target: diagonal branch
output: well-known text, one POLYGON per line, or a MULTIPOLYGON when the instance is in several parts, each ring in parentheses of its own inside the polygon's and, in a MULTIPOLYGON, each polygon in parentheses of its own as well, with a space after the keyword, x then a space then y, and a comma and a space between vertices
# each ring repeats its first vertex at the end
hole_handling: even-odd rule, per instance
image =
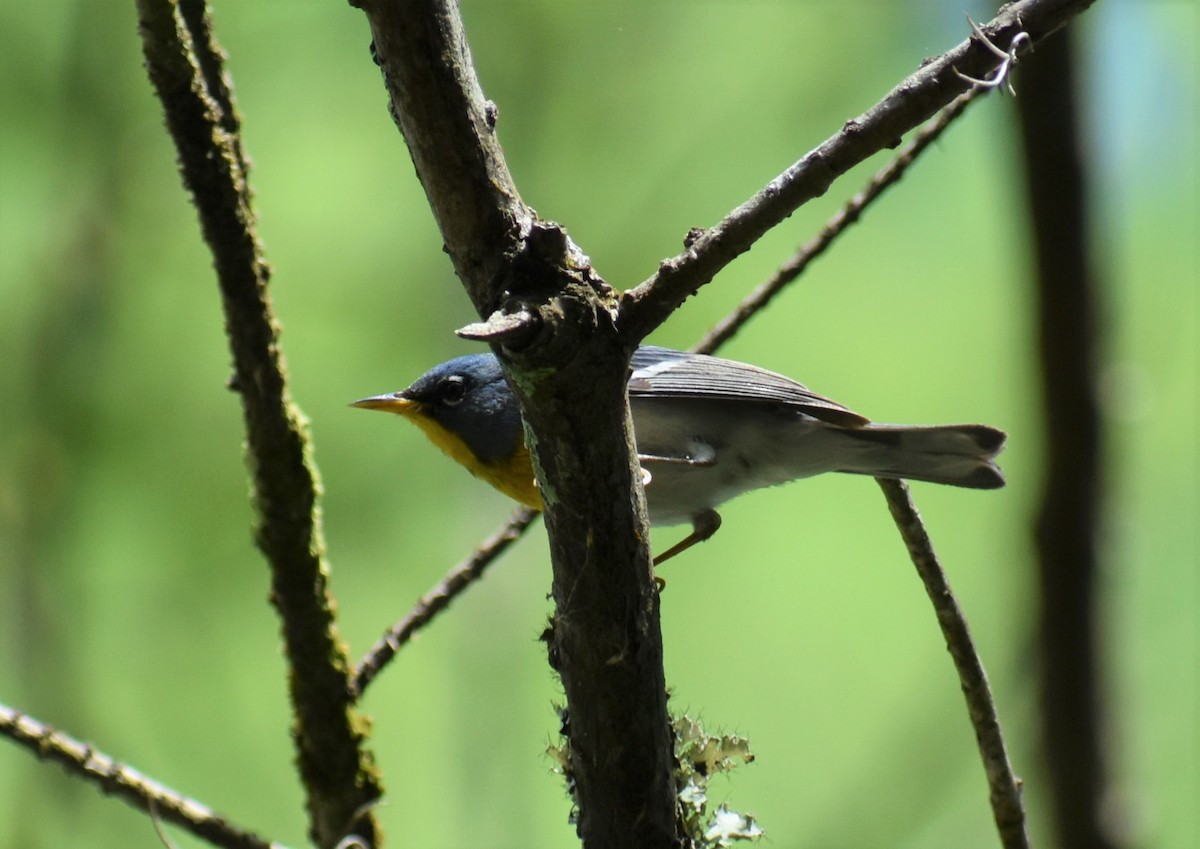
POLYGON ((767 280, 754 289, 737 307, 709 330, 690 350, 697 353, 711 354, 728 341, 754 316, 803 273, 810 263, 824 253, 849 226, 857 221, 869 205, 879 198, 887 189, 896 184, 912 164, 942 133, 955 120, 962 115, 968 105, 988 90, 976 87, 957 98, 916 134, 913 140, 882 169, 873 176, 866 187, 845 204, 825 225, 818 234, 807 242, 767 280))
POLYGON ((550 544, 555 614, 546 635, 550 663, 561 675, 569 713, 570 768, 579 805, 577 827, 585 846, 677 847, 682 837, 673 777, 673 736, 668 717, 658 597, 650 562, 645 509, 625 389, 630 354, 615 327, 616 296, 559 226, 539 221, 520 199, 495 136, 496 109, 483 98, 454 0, 357 0, 370 22, 375 59, 381 67, 393 110, 458 275, 481 316, 499 316, 469 334, 492 341, 520 407, 542 499, 550 544), (521 318, 514 338, 505 316, 521 318))
POLYGON ((43 759, 59 763, 70 772, 98 786, 102 791, 185 829, 200 838, 226 849, 284 849, 279 845, 237 827, 197 802, 169 789, 129 767, 114 761, 111 757, 40 722, 0 703, 0 733, 43 759))
POLYGON ((471 555, 449 572, 435 588, 425 595, 407 615, 389 629, 360 662, 355 669, 352 680, 353 695, 360 700, 365 690, 402 647, 420 630, 425 627, 455 599, 482 576, 486 568, 523 534, 538 514, 528 507, 521 507, 491 536, 479 544, 471 555))
MULTIPOLYGON (((848 121, 839 132, 798 161, 716 225, 690 240, 684 253, 663 261, 654 275, 622 296, 620 325, 627 342, 637 344, 664 321, 686 299, 804 203, 825 193, 837 178, 878 151, 897 146, 902 136, 943 108, 970 85, 952 70, 983 78, 999 63, 993 52, 979 40, 971 39, 926 64, 899 84, 866 113, 848 121)), ((980 29, 995 43, 1006 47, 1023 30, 1033 44, 1047 37, 1095 0, 1023 0, 1005 6, 995 20, 980 29)))
POLYGON ((903 481, 878 479, 893 517, 934 608, 941 629, 958 674, 984 766, 990 792, 989 796, 1002 845, 1006 849, 1028 849, 1029 845, 1021 796, 1021 782, 1013 773, 987 677, 970 635, 966 620, 953 594, 907 486, 903 481))
POLYGON ((280 614, 285 648, 291 667, 289 678, 299 770, 306 790, 312 837, 319 847, 333 847, 351 828, 374 844, 376 825, 368 807, 381 793, 370 757, 364 749, 364 722, 353 711, 345 649, 337 632, 317 508, 319 485, 311 460, 304 419, 289 397, 276 324, 267 290, 269 270, 256 235, 247 173, 239 137, 239 121, 203 0, 138 0, 139 24, 148 74, 164 107, 168 128, 176 144, 184 182, 195 202, 203 234, 213 254, 234 365, 233 389, 241 395, 257 515, 256 540, 271 567, 271 598, 280 614))

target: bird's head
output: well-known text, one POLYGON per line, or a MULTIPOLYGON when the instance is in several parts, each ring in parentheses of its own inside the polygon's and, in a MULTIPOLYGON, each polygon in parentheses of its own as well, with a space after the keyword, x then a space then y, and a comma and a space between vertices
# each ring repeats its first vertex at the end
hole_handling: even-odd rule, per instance
POLYGON ((458 463, 510 496, 531 506, 540 507, 541 503, 534 484, 518 406, 496 358, 490 354, 475 354, 452 359, 431 369, 406 388, 397 392, 369 397, 353 402, 351 406, 389 412, 405 417, 421 428, 431 441, 458 463))

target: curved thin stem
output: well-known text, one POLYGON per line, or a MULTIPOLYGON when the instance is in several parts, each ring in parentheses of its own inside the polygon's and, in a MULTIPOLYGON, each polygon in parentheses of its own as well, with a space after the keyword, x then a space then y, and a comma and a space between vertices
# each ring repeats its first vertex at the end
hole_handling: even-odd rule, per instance
POLYGON ((876 479, 887 500, 889 509, 932 603, 949 652, 959 676, 970 719, 974 728, 990 791, 989 796, 1002 844, 1006 849, 1028 849, 1029 843, 1021 794, 1021 781, 1014 775, 1003 737, 995 704, 982 662, 976 650, 964 615, 950 587, 906 483, 898 480, 876 479))

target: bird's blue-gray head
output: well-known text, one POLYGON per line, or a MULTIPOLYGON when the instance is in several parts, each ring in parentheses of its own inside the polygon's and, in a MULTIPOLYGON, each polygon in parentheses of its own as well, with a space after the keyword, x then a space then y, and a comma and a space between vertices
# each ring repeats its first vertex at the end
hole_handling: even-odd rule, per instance
MULTIPOLYGON (((523 444, 523 431, 517 403, 504 377, 498 361, 493 354, 475 354, 456 358, 435 366, 402 391, 355 401, 353 406, 394 412, 422 424, 421 417, 430 420, 460 439, 482 463, 497 463, 513 455, 523 444)), ((435 428, 422 426, 434 442, 443 443, 435 428)))

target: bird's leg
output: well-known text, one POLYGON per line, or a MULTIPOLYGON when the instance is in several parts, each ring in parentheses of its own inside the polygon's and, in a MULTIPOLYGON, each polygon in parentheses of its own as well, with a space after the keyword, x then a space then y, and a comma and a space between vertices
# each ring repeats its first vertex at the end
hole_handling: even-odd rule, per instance
POLYGON ((669 559, 698 543, 706 541, 714 535, 721 525, 721 518, 715 510, 709 509, 694 516, 692 520, 693 530, 689 535, 666 551, 654 558, 653 565, 658 566, 669 559))

